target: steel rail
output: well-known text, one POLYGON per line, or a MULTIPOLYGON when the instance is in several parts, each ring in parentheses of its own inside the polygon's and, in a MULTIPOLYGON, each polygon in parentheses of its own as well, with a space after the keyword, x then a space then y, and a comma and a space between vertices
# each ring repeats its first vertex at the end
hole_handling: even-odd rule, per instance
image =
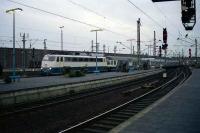
MULTIPOLYGON (((180 78, 183 78, 180 76, 184 74, 182 71, 180 74, 161 86, 154 89, 142 95, 127 102, 121 105, 114 108, 103 113, 92 118, 80 123, 69 128, 65 129, 61 131, 58 132, 60 133, 73 132, 73 133, 77 131, 81 131, 79 130, 83 128, 84 127, 88 127, 86 126, 91 125, 97 121, 102 119, 107 116, 117 111, 118 110, 122 109, 137 101, 142 99, 143 98, 144 98, 149 95, 151 95, 160 90, 162 90, 166 88, 180 78)), ((185 78, 187 78, 186 76, 185 78)))

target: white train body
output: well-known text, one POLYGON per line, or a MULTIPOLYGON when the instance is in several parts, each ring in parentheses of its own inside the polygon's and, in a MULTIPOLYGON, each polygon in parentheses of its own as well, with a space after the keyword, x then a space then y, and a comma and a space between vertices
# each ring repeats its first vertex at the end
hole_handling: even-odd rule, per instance
MULTIPOLYGON (((41 70, 42 74, 61 74, 65 71, 63 70, 67 68, 78 70, 79 70, 82 68, 87 69, 88 72, 92 72, 96 70, 96 56, 86 56, 68 55, 45 55, 43 58, 41 66, 41 70)), ((97 62, 98 70, 101 71, 108 71, 113 70, 116 68, 117 62, 115 61, 106 59, 106 57, 97 57, 97 62)))
POLYGON ((152 68, 160 68, 164 66, 174 66, 179 65, 179 61, 178 60, 170 59, 166 59, 166 62, 165 59, 151 58, 142 58, 141 62, 144 63, 144 62, 148 62, 149 67, 152 68))

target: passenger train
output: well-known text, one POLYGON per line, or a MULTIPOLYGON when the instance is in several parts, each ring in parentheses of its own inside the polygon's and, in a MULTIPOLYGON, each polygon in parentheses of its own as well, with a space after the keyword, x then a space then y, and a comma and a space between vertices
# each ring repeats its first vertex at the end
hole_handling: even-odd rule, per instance
MULTIPOLYGON (((95 71, 96 69, 96 56, 91 56, 71 55, 53 55, 49 54, 44 56, 42 61, 41 68, 41 74, 45 75, 49 75, 62 74, 67 70, 83 70, 89 73, 95 71)), ((168 59, 165 61, 164 59, 150 58, 141 58, 141 66, 137 66, 137 61, 136 57, 135 59, 132 58, 128 60, 124 59, 119 59, 116 57, 110 58, 112 57, 97 56, 97 61, 98 71, 102 72, 113 71, 122 71, 127 72, 132 69, 137 69, 141 68, 146 69, 156 68, 160 68, 165 65, 170 66, 174 66, 179 64, 180 63, 176 60, 172 59, 168 59)))
MULTIPOLYGON (((96 69, 96 56, 89 56, 71 55, 51 55, 49 54, 44 56, 42 61, 41 68, 41 73, 44 75, 63 74, 65 71, 65 69, 76 70, 84 69, 85 70, 88 72, 94 72, 96 69)), ((114 60, 110 60, 105 57, 97 57, 97 61, 98 71, 102 72, 107 71, 115 71, 117 63, 118 62, 114 60)))

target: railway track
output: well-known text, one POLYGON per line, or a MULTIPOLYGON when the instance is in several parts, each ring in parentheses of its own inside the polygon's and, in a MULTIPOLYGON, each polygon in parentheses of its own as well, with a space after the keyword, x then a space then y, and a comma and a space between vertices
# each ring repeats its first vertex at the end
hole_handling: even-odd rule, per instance
POLYGON ((159 99, 165 95, 174 88, 180 83, 187 79, 190 74, 190 72, 186 69, 179 74, 175 77, 166 83, 144 94, 125 103, 121 105, 103 113, 85 121, 66 129, 60 131, 59 133, 101 133, 108 132, 123 122, 132 117, 139 112, 159 99))
MULTIPOLYGON (((153 89, 154 88, 141 88, 145 83, 149 83, 153 84, 156 83, 155 87, 160 85, 164 83, 175 75, 175 70, 167 70, 168 74, 168 79, 164 80, 163 79, 159 80, 161 76, 161 73, 156 80, 156 75, 150 76, 146 79, 138 79, 138 81, 130 82, 131 86, 125 86, 129 84, 125 83, 121 86, 117 84, 114 88, 108 87, 104 89, 111 89, 110 91, 100 92, 97 91, 96 94, 92 94, 87 96, 82 97, 79 95, 73 99, 69 100, 69 101, 65 98, 63 102, 59 102, 55 101, 54 103, 47 103, 50 105, 46 105, 40 104, 42 106, 26 110, 22 110, 18 112, 14 112, 0 117, 0 132, 19 132, 23 133, 28 132, 57 132, 65 128, 62 127, 68 128, 79 123, 80 121, 84 121, 97 115, 101 113, 111 109, 128 101, 134 97, 137 97, 153 89)), ((177 71, 178 73, 181 71, 177 71)))
MULTIPOLYGON (((156 74, 152 79, 152 76, 148 76, 144 78, 140 78, 135 80, 135 81, 124 82, 124 83, 111 86, 109 86, 102 88, 96 88, 92 90, 83 92, 82 93, 67 95, 69 96, 58 97, 46 100, 47 101, 42 101, 30 104, 19 105, 12 108, 2 108, 0 112, 0 117, 5 117, 10 115, 14 115, 20 113, 22 113, 39 109, 55 105, 66 102, 69 102, 87 97, 98 95, 104 93, 106 93, 112 91, 133 86, 137 86, 145 82, 149 82, 153 81, 153 80, 161 77, 161 74, 156 74)), ((143 74, 144 73, 139 73, 136 75, 135 76, 143 74)), ((135 91, 141 88, 136 88, 138 89, 134 89, 134 91, 135 91)), ((148 72, 151 73, 153 72, 148 72)), ((170 74, 172 74, 171 72, 170 74)))

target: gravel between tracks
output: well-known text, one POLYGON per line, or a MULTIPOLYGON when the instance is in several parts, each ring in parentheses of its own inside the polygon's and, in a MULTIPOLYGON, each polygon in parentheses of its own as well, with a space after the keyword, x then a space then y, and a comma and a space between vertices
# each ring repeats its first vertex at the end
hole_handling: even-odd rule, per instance
POLYGON ((12 116, 4 117, 6 118, 1 118, 0 123, 0 132, 6 133, 15 132, 25 133, 29 132, 33 133, 44 132, 56 132, 63 129, 63 127, 67 128, 80 122, 97 115, 103 112, 119 105, 148 91, 148 89, 140 89, 135 91, 129 95, 124 95, 121 93, 127 90, 136 88, 136 86, 132 86, 134 87, 123 88, 118 90, 105 93, 85 98, 77 100, 71 102, 63 103, 57 105, 44 108, 12 116))

